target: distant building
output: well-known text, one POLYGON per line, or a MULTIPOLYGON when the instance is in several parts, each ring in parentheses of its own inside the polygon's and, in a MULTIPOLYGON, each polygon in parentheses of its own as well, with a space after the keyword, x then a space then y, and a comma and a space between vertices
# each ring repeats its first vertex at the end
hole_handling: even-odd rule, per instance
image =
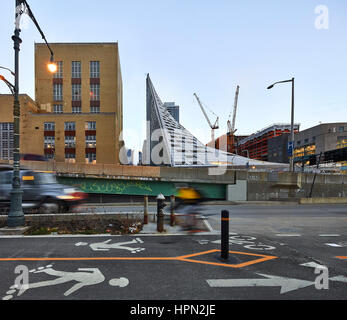
MULTIPOLYGON (((237 154, 240 155, 246 156, 252 159, 260 160, 265 161, 269 161, 269 139, 285 134, 289 134, 291 131, 291 124, 274 124, 238 142, 236 150, 237 154)), ((294 129, 295 133, 298 133, 300 128, 300 124, 295 124, 294 129)))
MULTIPOLYGON (((13 145, 14 123, 13 108, 14 98, 12 94, 0 94, 0 159, 7 160, 13 160, 13 145)), ((33 153, 32 149, 33 145, 29 135, 26 134, 26 130, 28 129, 30 121, 30 115, 33 113, 39 113, 40 111, 36 104, 28 95, 24 94, 20 94, 19 97, 21 109, 20 122, 20 131, 21 135, 20 140, 20 152, 24 154, 33 153)), ((42 155, 42 152, 38 154, 42 155)), ((33 128, 34 133, 35 128, 33 128)))
POLYGON ((268 140, 268 160, 269 162, 282 163, 289 163, 290 161, 288 151, 288 143, 290 138, 290 134, 289 133, 285 133, 281 135, 280 136, 274 137, 268 140))
POLYGON ((316 164, 317 158, 322 152, 322 162, 328 163, 329 162, 347 162, 347 122, 342 123, 333 123, 321 124, 303 131, 295 136, 294 157, 294 162, 300 164, 312 165, 316 164))
POLYGON ((138 165, 141 166, 143 165, 143 153, 140 151, 139 150, 138 157, 139 155, 138 161, 138 165))
POLYGON ((167 102, 163 104, 167 109, 171 115, 175 120, 178 124, 180 121, 180 107, 176 105, 175 106, 175 102, 167 102))
POLYGON ((206 145, 209 147, 224 151, 230 153, 235 154, 236 152, 236 146, 238 142, 248 137, 249 136, 239 136, 228 134, 226 134, 210 142, 206 145))
POLYGON ((132 166, 133 164, 134 166, 134 150, 128 149, 126 150, 127 160, 127 164, 132 166))

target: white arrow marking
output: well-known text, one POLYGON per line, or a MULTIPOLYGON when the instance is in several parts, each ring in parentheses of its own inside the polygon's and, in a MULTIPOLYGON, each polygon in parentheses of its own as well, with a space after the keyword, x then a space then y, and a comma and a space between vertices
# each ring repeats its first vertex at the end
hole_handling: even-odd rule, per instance
POLYGON ((210 280, 206 280, 210 287, 256 287, 260 286, 267 287, 281 287, 280 293, 282 294, 293 291, 310 286, 315 285, 315 282, 303 280, 287 278, 261 274, 257 274, 264 277, 268 279, 232 279, 210 280))
POLYGON ((347 277, 341 276, 337 276, 332 278, 331 278, 328 280, 334 281, 347 283, 347 277))
POLYGON ((326 243, 327 246, 336 247, 342 247, 342 246, 337 244, 331 243, 326 243))

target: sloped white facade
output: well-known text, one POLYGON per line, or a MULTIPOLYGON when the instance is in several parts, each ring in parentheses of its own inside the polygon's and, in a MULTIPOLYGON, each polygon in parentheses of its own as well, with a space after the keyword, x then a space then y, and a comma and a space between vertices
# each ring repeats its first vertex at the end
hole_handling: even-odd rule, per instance
POLYGON ((148 125, 147 132, 147 137, 144 154, 146 154, 148 164, 160 166, 159 165, 175 167, 228 166, 283 166, 282 164, 278 164, 254 160, 225 152, 206 146, 202 143, 180 124, 176 122, 163 104, 156 91, 148 74, 147 79, 147 121, 148 125))

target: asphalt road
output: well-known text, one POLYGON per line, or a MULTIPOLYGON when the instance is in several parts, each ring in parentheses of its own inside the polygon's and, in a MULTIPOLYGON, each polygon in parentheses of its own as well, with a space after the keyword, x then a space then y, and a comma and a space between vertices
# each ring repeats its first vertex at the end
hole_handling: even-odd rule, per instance
MULTIPOLYGON (((93 237, 58 237, 0 238, 0 300, 154 300, 207 300, 211 301, 240 300, 347 300, 347 211, 345 206, 255 206, 231 206, 230 239, 230 252, 228 261, 221 260, 220 246, 220 215, 208 215, 208 222, 213 232, 194 235, 148 235, 93 237), (27 276, 30 287, 20 293, 21 284, 27 276)), ((222 208, 214 206, 205 211, 210 214, 222 208)))

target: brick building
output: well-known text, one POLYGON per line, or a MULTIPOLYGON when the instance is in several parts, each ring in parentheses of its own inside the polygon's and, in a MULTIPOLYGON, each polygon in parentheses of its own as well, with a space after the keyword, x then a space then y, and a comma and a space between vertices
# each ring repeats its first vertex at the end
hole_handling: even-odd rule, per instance
MULTIPOLYGON (((291 124, 274 124, 238 142, 236 150, 237 154, 249 157, 249 158, 259 160, 265 161, 269 161, 269 139, 280 136, 284 134, 289 134, 291 131, 291 124)), ((294 128, 295 133, 299 133, 300 125, 295 123, 294 128)))
MULTIPOLYGON (((29 113, 22 112, 21 123, 21 153, 28 153, 42 155, 49 159, 54 159, 58 162, 87 163, 101 163, 120 164, 120 153, 123 143, 119 138, 123 128, 123 95, 122 80, 118 47, 118 43, 52 43, 51 47, 59 70, 53 75, 47 70, 48 57, 46 44, 35 44, 35 102, 36 109, 29 113)), ((1 118, 3 118, 3 110, 1 110, 1 118)), ((13 103, 13 98, 9 105, 13 103)))

